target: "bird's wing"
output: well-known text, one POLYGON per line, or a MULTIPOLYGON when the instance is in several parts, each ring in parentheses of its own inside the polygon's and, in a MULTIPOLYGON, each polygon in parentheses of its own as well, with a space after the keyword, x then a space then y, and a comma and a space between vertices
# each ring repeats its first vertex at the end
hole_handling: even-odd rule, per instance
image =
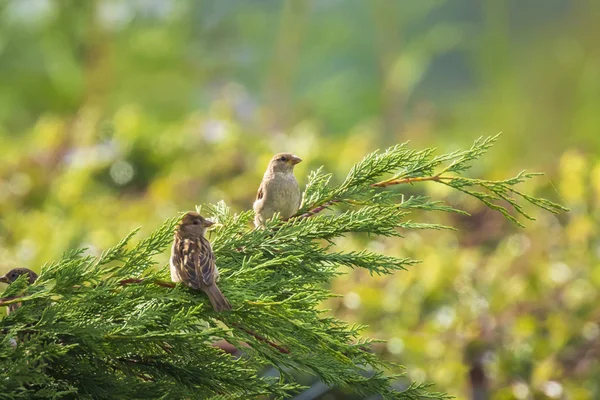
POLYGON ((188 283, 193 287, 199 288, 203 285, 211 285, 215 282, 216 272, 215 257, 209 242, 204 238, 196 239, 182 239, 174 252, 173 251, 172 262, 176 267, 181 280, 188 283))
POLYGON ((175 270, 179 282, 182 280, 181 273, 180 273, 182 261, 181 255, 182 253, 182 242, 178 235, 175 235, 174 240, 171 251, 170 263, 172 270, 175 270))
POLYGON ((264 196, 264 180, 260 185, 258 190, 256 200, 261 200, 264 196))
POLYGON ((205 285, 211 285, 215 283, 217 272, 216 268, 215 257, 210 244, 204 237, 200 237, 198 242, 200 246, 199 259, 199 264, 201 276, 203 281, 205 285))
POLYGON ((180 279, 193 287, 199 288, 200 286, 199 275, 197 271, 197 267, 199 258, 199 245, 196 239, 180 239, 177 248, 173 253, 172 258, 172 262, 176 267, 180 279))

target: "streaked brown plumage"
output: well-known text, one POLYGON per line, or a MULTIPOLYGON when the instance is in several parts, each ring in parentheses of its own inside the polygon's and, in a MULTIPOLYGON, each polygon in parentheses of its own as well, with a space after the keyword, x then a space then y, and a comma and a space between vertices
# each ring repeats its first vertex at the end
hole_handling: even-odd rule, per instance
POLYGON ((196 212, 188 212, 182 219, 176 230, 171 253, 170 266, 171 278, 173 282, 182 282, 194 289, 201 289, 206 293, 215 311, 219 312, 231 310, 231 306, 216 284, 219 274, 215 261, 215 257, 210 244, 204 236, 206 229, 215 223, 204 218, 196 212))
MULTIPOLYGON (((14 268, 1 277, 0 275, 0 282, 10 284, 17 280, 21 275, 28 274, 29 277, 28 282, 29 284, 33 284, 38 277, 38 275, 33 271, 27 268, 14 268)), ((14 303, 7 306, 7 315, 18 308, 23 304, 19 303, 14 303)))
POLYGON ((302 161, 299 157, 289 153, 279 153, 272 158, 268 166, 258 190, 257 197, 253 205, 255 213, 255 226, 261 226, 276 213, 280 213, 281 219, 287 219, 294 215, 298 210, 300 206, 302 195, 297 181, 293 172, 294 166, 302 161))

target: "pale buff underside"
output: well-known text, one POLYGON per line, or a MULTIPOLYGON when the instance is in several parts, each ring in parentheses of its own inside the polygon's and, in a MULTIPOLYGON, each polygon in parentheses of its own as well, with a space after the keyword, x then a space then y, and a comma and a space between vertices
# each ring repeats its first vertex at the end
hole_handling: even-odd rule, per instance
POLYGON ((255 201, 253 207, 256 214, 255 221, 255 225, 262 225, 267 220, 271 218, 277 212, 281 213, 281 218, 284 219, 291 217, 298 211, 301 201, 301 192, 297 181, 293 173, 289 173, 275 172, 276 173, 266 172, 262 182, 263 191, 263 198, 255 201))

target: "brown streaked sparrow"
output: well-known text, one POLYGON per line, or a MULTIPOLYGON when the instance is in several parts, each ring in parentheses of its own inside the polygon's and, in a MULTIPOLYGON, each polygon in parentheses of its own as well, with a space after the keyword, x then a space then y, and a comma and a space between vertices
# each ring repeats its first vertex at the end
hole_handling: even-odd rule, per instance
POLYGON ((211 221, 206 219, 196 212, 189 212, 184 215, 175 232, 170 261, 171 281, 176 282, 181 282, 194 289, 201 289, 206 293, 215 311, 219 312, 231 310, 231 306, 216 284, 219 274, 215 262, 215 257, 209 242, 204 236, 207 228, 215 224, 211 221))

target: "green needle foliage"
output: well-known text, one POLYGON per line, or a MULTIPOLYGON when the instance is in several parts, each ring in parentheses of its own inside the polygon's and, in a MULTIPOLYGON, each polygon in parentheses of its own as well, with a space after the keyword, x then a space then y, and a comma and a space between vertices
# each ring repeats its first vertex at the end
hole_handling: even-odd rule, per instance
POLYGON ((493 144, 495 137, 476 141, 472 148, 436 157, 433 150, 415 151, 402 144, 367 156, 355 166, 340 185, 331 184, 331 176, 320 169, 310 175, 300 212, 285 222, 276 217, 262 229, 251 229, 252 211, 233 214, 224 203, 206 206, 202 211, 222 224, 210 235, 222 278, 219 285, 234 307, 232 312, 214 313, 204 293, 169 283, 167 266, 156 266, 155 255, 169 251, 177 218, 166 221, 157 231, 134 246, 130 245, 134 232, 96 258, 81 250, 67 253, 60 261, 44 266, 37 282, 28 288, 21 278, 6 290, 2 304, 21 302, 23 306, 0 321, 2 340, 0 348, 0 399, 63 398, 111 399, 116 398, 226 398, 287 397, 301 389, 291 375, 300 371, 318 376, 325 384, 340 386, 364 395, 377 393, 387 399, 443 398, 442 394, 429 392, 426 384, 413 384, 398 392, 390 385, 402 375, 384 375, 384 371, 401 372, 400 367, 381 360, 368 349, 373 340, 360 337, 361 326, 351 326, 327 315, 317 308, 322 301, 333 296, 325 285, 348 268, 364 268, 373 274, 390 274, 414 264, 415 260, 401 259, 365 251, 341 252, 335 248, 335 239, 353 233, 399 237, 405 230, 426 228, 441 229, 445 226, 412 222, 406 219, 412 209, 462 212, 424 197, 404 198, 401 192, 387 186, 426 181, 444 184, 477 198, 518 224, 505 205, 512 205, 517 213, 530 217, 513 196, 555 213, 564 210, 562 206, 518 192, 514 186, 536 174, 524 174, 502 181, 484 181, 460 176, 493 144), (213 344, 222 338, 244 352, 242 357, 233 357, 213 344), (279 370, 280 378, 260 377, 261 370, 271 365, 279 370), (324 212, 337 205, 343 205, 344 210, 324 212))

